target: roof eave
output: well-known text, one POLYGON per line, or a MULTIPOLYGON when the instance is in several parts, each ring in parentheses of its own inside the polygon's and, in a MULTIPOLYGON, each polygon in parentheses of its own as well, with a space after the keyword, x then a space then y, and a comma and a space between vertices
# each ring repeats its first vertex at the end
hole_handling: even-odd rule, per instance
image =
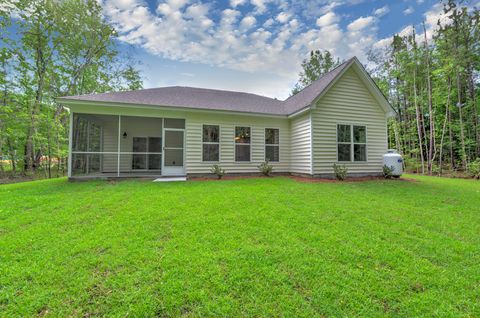
POLYGON ((132 108, 141 109, 159 109, 171 111, 190 112, 215 113, 220 114, 224 113, 227 114, 235 114, 247 116, 267 117, 288 118, 288 114, 282 114, 268 113, 258 112, 240 111, 220 109, 199 108, 183 106, 152 105, 144 104, 140 104, 120 102, 100 101, 94 101, 74 99, 67 99, 60 97, 56 99, 58 103, 64 104, 68 106, 83 105, 91 106, 112 107, 132 108))

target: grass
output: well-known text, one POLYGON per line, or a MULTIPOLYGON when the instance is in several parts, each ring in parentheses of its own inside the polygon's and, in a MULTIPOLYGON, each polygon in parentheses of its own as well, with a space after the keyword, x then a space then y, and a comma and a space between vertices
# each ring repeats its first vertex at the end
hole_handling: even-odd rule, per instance
POLYGON ((157 183, 142 181, 69 183, 64 179, 45 180, 0 186, 0 316, 279 316, 302 317, 322 316, 397 317, 479 317, 480 311, 480 181, 415 176, 416 182, 382 181, 347 183, 301 183, 291 179, 278 177, 215 182, 157 183))

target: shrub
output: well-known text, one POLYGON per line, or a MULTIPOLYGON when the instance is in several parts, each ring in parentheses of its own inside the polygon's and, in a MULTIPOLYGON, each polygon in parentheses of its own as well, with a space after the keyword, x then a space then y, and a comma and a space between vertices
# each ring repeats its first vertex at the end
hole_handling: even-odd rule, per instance
POLYGON ((383 175, 385 179, 391 179, 393 176, 393 172, 394 168, 393 166, 387 167, 389 166, 385 165, 383 167, 383 175))
POLYGON ((480 179, 480 158, 477 158, 477 159, 469 164, 467 170, 468 174, 473 178, 478 179, 480 179))
POLYGON ((211 169, 212 173, 216 175, 218 179, 221 179, 225 174, 225 170, 221 168, 218 164, 214 164, 211 169))
POLYGON ((336 179, 342 181, 346 179, 348 171, 348 168, 344 165, 340 165, 334 164, 333 166, 334 174, 336 179))
POLYGON ((273 170, 273 166, 269 164, 269 160, 266 160, 266 161, 259 165, 258 168, 262 174, 269 177, 273 170))
POLYGON ((407 156, 403 157, 405 170, 407 172, 411 172, 418 173, 420 170, 421 172, 421 162, 415 158, 411 158, 407 156))

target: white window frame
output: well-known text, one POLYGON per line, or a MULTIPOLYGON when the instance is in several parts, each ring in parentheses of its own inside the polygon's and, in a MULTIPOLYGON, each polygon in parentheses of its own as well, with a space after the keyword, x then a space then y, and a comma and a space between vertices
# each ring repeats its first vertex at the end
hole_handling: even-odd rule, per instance
POLYGON ((266 152, 267 146, 271 146, 278 147, 278 160, 272 161, 271 159, 270 162, 271 162, 277 163, 275 162, 280 162, 280 130, 281 129, 277 128, 266 127, 264 130, 264 160, 267 160, 266 156, 266 152), (273 130, 277 130, 278 132, 278 144, 267 144, 266 141, 266 130, 268 129, 273 130))
POLYGON ((202 142, 202 162, 207 163, 217 163, 221 161, 221 147, 220 143, 221 137, 221 126, 218 124, 210 124, 206 123, 208 124, 202 124, 202 132, 201 136, 202 142), (204 126, 217 126, 218 128, 218 142, 204 142, 203 140, 204 126), (204 154, 203 145, 218 145, 218 160, 216 161, 205 160, 204 158, 204 154))
POLYGON ((252 143, 252 131, 253 131, 251 126, 241 125, 235 125, 234 128, 234 136, 233 140, 234 144, 234 161, 237 163, 250 163, 252 159, 252 151, 251 147, 252 143), (249 128, 250 136, 250 143, 246 144, 247 143, 237 143, 235 139, 236 135, 236 128, 249 128), (237 161, 237 155, 236 157, 237 149, 237 145, 249 146, 249 160, 247 161, 237 161))
POLYGON ((368 130, 367 125, 363 124, 355 123, 344 123, 340 122, 335 125, 336 131, 336 143, 337 163, 368 163, 368 130), (350 126, 350 142, 338 142, 338 125, 346 126, 350 126), (338 145, 341 144, 350 145, 350 161, 340 161, 339 158, 338 145), (365 127, 365 143, 354 142, 354 127, 365 127), (365 145, 365 160, 360 161, 360 160, 355 161, 354 154, 354 145, 365 145))

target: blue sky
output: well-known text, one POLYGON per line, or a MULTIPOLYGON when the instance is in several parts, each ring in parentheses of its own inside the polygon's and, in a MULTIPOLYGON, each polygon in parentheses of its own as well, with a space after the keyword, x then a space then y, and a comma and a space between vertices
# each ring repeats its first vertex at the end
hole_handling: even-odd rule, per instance
POLYGON ((363 62, 367 62, 365 53, 368 49, 385 45, 394 33, 403 32, 412 25, 419 27, 422 21, 426 20, 428 32, 432 32, 441 13, 441 5, 436 0, 307 0, 303 1, 287 0, 226 0, 220 1, 186 0, 101 0, 105 15, 116 27, 119 32, 119 45, 140 61, 146 87, 153 87, 179 85, 245 91, 282 99, 286 98, 297 79, 302 59, 313 49, 328 49, 344 60, 356 55, 363 62))

